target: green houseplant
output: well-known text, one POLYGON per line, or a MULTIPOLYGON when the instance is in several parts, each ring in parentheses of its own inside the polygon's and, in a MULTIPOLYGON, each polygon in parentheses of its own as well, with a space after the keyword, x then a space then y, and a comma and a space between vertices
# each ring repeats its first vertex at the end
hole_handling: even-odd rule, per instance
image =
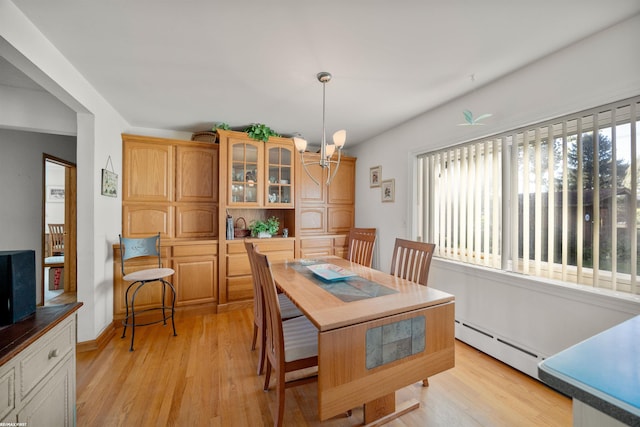
POLYGON ((256 140, 261 140, 264 142, 268 141, 269 137, 274 136, 281 136, 269 127, 264 124, 254 123, 247 127, 245 130, 249 137, 256 140))
POLYGON ((277 217, 273 216, 265 220, 253 220, 249 226, 252 232, 252 236, 256 237, 270 237, 278 232, 279 226, 279 221, 277 217))
POLYGON ((225 130, 231 130, 230 125, 224 122, 223 122, 215 124, 212 130, 215 131, 218 129, 225 130))

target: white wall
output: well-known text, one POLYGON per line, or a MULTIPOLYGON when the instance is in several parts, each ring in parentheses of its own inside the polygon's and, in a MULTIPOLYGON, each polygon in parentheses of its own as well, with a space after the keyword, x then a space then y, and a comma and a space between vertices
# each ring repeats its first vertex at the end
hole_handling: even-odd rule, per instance
MULTIPOLYGON (((497 133, 640 94, 640 54, 636 43, 640 38, 640 14, 626 21, 533 63, 501 79, 477 88, 472 93, 432 110, 349 150, 358 158, 356 178, 356 225, 362 227, 377 227, 379 231, 378 268, 387 271, 390 267, 390 258, 396 236, 415 239, 417 234, 412 225, 412 194, 413 160, 416 154, 497 133), (380 188, 369 189, 369 167, 382 165, 382 179, 395 178, 396 203, 380 203, 380 188), (459 126, 464 109, 471 109, 475 114, 494 113, 484 126, 459 126)), ((542 291, 542 282, 528 280, 516 288, 496 272, 483 272, 480 276, 477 269, 445 264, 436 260, 432 265, 430 285, 454 293, 457 301, 456 316, 491 332, 503 324, 512 325, 510 330, 500 332, 508 335, 510 339, 539 354, 548 355, 640 312, 640 304, 637 298, 622 309, 605 297, 590 295, 585 300, 581 290, 571 289, 569 301, 582 301, 582 303, 558 304, 557 295, 542 291), (497 311, 503 315, 499 322, 487 320, 497 311), (525 322, 512 322, 525 312, 529 314, 525 322), (542 330, 534 334, 528 322, 542 330), (466 310, 474 305, 477 310, 466 310)), ((500 350, 492 349, 490 353, 500 358, 500 350)), ((482 76, 476 75, 476 83, 482 83, 482 76)), ((531 373, 531 369, 518 367, 531 373)))
MULTIPOLYGON (((9 0, 0 0, 0 55, 44 88, 67 107, 76 113, 76 124, 77 146, 76 159, 78 178, 78 227, 77 231, 78 299, 85 305, 79 310, 78 341, 94 340, 113 320, 113 274, 111 246, 117 239, 121 223, 121 199, 100 196, 101 169, 105 167, 109 155, 117 174, 121 175, 121 133, 130 128, 122 118, 65 58, 9 0)), ((36 125, 38 132, 55 133, 68 128, 67 116, 56 118, 24 119, 14 127, 21 129, 36 125)), ((39 210, 37 223, 41 223, 39 210)))

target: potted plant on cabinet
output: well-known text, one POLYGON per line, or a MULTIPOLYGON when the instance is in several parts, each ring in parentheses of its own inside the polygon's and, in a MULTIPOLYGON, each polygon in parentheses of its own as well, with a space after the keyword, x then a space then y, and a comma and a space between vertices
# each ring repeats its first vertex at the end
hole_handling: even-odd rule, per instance
POLYGON ((279 226, 279 221, 277 217, 273 216, 265 220, 253 220, 249 227, 252 232, 252 236, 260 238, 269 238, 278 232, 279 226))

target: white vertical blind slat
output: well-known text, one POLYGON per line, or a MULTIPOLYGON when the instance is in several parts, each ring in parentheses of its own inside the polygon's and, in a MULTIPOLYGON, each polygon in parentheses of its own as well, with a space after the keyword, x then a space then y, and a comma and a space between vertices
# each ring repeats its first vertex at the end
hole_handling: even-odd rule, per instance
POLYGON ((518 134, 514 133, 511 137, 511 164, 513 168, 510 177, 511 202, 510 213, 510 221, 511 225, 510 229, 511 243, 511 250, 510 257, 512 265, 511 270, 515 272, 519 271, 518 265, 519 255, 519 221, 519 195, 518 182, 519 170, 518 165, 519 149, 518 134))
POLYGON ((582 117, 578 117, 577 122, 577 138, 576 142, 577 146, 577 171, 576 194, 577 198, 576 211, 576 251, 577 283, 582 283, 583 249, 584 218, 583 201, 583 164, 582 133, 582 117))
POLYGON ((500 235, 501 229, 500 225, 501 205, 502 201, 501 192, 501 166, 500 157, 503 145, 500 139, 493 140, 493 149, 492 153, 493 159, 492 163, 493 163, 492 171, 493 175, 492 180, 493 185, 492 188, 493 199, 492 210, 492 256, 492 267, 497 268, 501 267, 500 235))
MULTIPOLYGON (((555 253, 554 248, 556 228, 555 225, 555 178, 554 174, 555 166, 555 140, 553 126, 549 125, 547 129, 547 141, 548 165, 547 169, 548 173, 548 189, 547 193, 548 201, 548 206, 547 215, 548 219, 547 232, 547 255, 548 277, 552 278, 554 274, 555 253)), ((541 234, 545 230, 540 230, 541 234)))
POLYGON ((536 128, 535 131, 534 152, 535 158, 534 162, 535 186, 534 228, 534 261, 535 275, 540 276, 541 274, 542 248, 542 178, 543 174, 542 167, 542 151, 540 133, 540 128, 536 128))
POLYGON ((612 168, 612 183, 611 216, 611 227, 612 231, 611 236, 611 273, 611 285, 613 290, 617 290, 617 225, 617 194, 618 190, 617 179, 617 170, 616 127, 616 108, 611 108, 611 132, 612 168))

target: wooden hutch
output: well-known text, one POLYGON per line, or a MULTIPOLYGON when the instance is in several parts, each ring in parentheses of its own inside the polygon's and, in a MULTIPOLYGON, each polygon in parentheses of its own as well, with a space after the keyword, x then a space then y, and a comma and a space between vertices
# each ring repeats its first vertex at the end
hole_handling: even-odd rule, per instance
MULTIPOLYGON (((244 132, 218 130, 218 143, 188 141, 123 134, 123 175, 122 232, 125 237, 149 236, 160 231, 164 265, 177 271, 172 280, 177 292, 177 306, 210 305, 221 311, 251 306, 253 295, 250 269, 242 238, 227 238, 227 215, 231 216, 235 226, 242 228, 255 220, 275 216, 281 221, 278 235, 270 239, 256 239, 260 250, 273 261, 324 255, 343 256, 346 250, 348 230, 354 225, 355 201, 355 158, 343 156, 336 176, 329 187, 324 184, 327 172, 317 165, 310 166, 309 171, 321 184, 312 181, 300 164, 300 158, 290 138, 271 137, 266 143, 252 139, 244 132), (282 237, 282 228, 289 229, 289 237, 282 237)), ((125 314, 124 297, 125 284, 122 279, 119 246, 114 244, 114 320, 121 320, 125 314)), ((157 301, 159 295, 149 294, 137 296, 138 301, 157 301)), ((317 154, 305 153, 305 159, 318 158, 317 154)))

